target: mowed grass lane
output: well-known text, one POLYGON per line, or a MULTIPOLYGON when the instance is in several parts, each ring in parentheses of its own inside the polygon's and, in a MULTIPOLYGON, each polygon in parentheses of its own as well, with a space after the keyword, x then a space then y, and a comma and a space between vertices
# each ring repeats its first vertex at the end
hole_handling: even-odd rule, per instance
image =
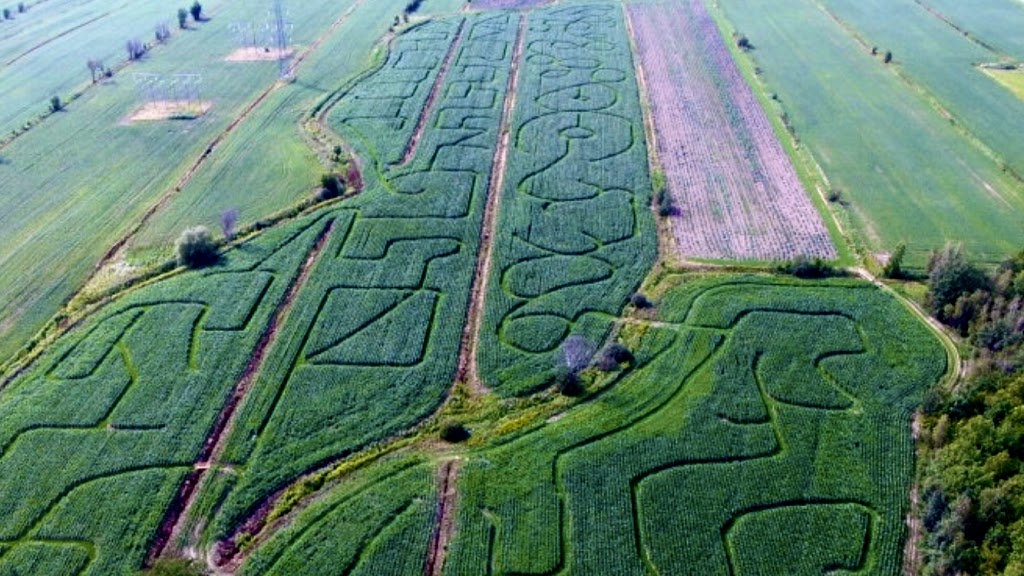
MULTIPOLYGON (((223 61, 236 47, 231 22, 265 17, 262 5, 227 4, 197 31, 175 37, 166 47, 133 67, 131 71, 161 73, 202 72, 202 99, 214 102, 210 112, 198 120, 127 124, 123 121, 140 103, 129 73, 115 77, 115 84, 92 91, 67 112, 40 125, 3 151, 0 178, 0 264, 8 272, 0 281, 0 357, 9 357, 46 322, 86 279, 95 264, 189 168, 217 134, 221 133, 259 94, 278 79, 277 63, 269 62, 240 65, 223 61)), ((322 33, 356 0, 334 3, 322 0, 291 7, 295 42, 303 46, 322 33)), ((265 200, 268 212, 281 205, 281 195, 251 195, 265 200)))
POLYGON ((968 3, 955 0, 921 0, 920 4, 940 15, 958 28, 969 33, 981 42, 997 51, 1005 53, 1019 59, 1024 59, 1024 37, 1019 33, 1024 26, 1024 4, 997 0, 978 0, 968 3))
POLYGON ((751 55, 768 90, 777 94, 798 136, 827 174, 832 187, 844 192, 856 237, 871 251, 890 251, 901 241, 908 245, 908 265, 920 268, 926 264, 928 251, 951 241, 961 241, 976 257, 994 262, 1013 251, 1024 241, 1024 203, 1016 182, 958 132, 903 81, 858 44, 840 25, 809 1, 724 0, 720 6, 732 26, 748 36, 756 48, 751 55))

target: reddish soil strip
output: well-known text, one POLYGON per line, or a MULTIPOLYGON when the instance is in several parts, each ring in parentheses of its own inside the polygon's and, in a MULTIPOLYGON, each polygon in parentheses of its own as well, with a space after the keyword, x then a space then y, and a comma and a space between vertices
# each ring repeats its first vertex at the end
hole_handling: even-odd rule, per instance
POLYGON ((462 20, 429 94, 425 104, 421 112, 415 129, 398 166, 406 166, 414 156, 421 138, 432 115, 433 109, 451 65, 461 43, 465 27, 466 21, 462 20))
POLYGON ((516 101, 519 78, 519 70, 524 48, 527 23, 527 16, 520 16, 520 22, 515 51, 513 56, 500 127, 500 135, 493 162, 487 194, 483 226, 471 293, 471 300, 461 344, 456 380, 466 382, 472 390, 480 392, 484 385, 480 382, 477 361, 477 348, 482 328, 484 307, 489 282, 493 249, 493 237, 497 224, 500 200, 503 188, 510 138, 510 126, 516 101))
POLYGON ((799 255, 832 258, 837 254, 822 219, 804 189, 763 108, 741 74, 712 18, 700 0, 686 0, 669 5, 629 4, 628 11, 651 102, 658 153, 680 213, 672 218, 680 256, 720 259, 769 260, 791 258, 799 255))
POLYGON ((148 565, 163 553, 168 543, 177 539, 184 526, 184 522, 194 501, 195 490, 206 473, 223 452, 227 438, 234 425, 234 418, 237 408, 248 393, 260 371, 269 351, 273 347, 279 328, 288 316, 295 298, 307 281, 318 258, 326 244, 334 227, 332 219, 320 234, 302 266, 298 276, 278 305, 274 315, 256 346, 249 362, 226 405, 220 413, 200 452, 193 470, 188 474, 171 503, 148 555, 148 565))
POLYGON ((85 22, 68 29, 61 33, 33 46, 10 60, 4 63, 5 67, 9 66, 52 43, 68 35, 110 15, 112 12, 107 12, 85 22))
POLYGON ((444 462, 439 470, 439 486, 437 511, 434 530, 428 552, 425 572, 426 576, 440 576, 444 565, 448 545, 454 533, 455 525, 455 512, 457 497, 456 481, 458 474, 458 463, 455 459, 444 462))

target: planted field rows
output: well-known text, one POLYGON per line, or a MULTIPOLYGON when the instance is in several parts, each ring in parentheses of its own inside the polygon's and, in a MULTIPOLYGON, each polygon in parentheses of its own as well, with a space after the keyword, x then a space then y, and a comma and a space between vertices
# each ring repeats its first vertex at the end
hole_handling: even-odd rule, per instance
POLYGON ((548 385, 555 372, 556 352, 571 333, 600 344, 618 312, 649 270, 656 256, 656 236, 649 206, 651 193, 642 120, 630 49, 621 12, 608 4, 546 9, 530 12, 502 199, 478 358, 483 381, 502 395, 527 393, 548 385))
POLYGON ((245 468, 226 500, 215 525, 217 537, 230 537, 244 525, 246 534, 261 528, 260 507, 268 498, 306 473, 415 426, 439 406, 453 382, 479 246, 486 195, 518 25, 515 14, 435 20, 401 34, 381 68, 339 99, 330 115, 335 128, 355 145, 363 160, 368 190, 333 213, 336 228, 281 334, 281 345, 269 353, 264 371, 240 411, 238 424, 226 447, 224 461, 245 468), (416 134, 421 112, 429 116, 422 134, 416 134), (445 74, 439 78, 448 51, 455 50, 445 74), (407 164, 401 161, 412 142, 416 149, 407 164), (424 109, 435 84, 439 82, 436 98, 424 109))
POLYGON ((176 489, 193 467, 210 430, 250 359, 254 347, 322 227, 322 219, 307 220, 273 233, 233 253, 226 263, 207 272, 182 275, 128 296, 58 343, 36 364, 36 368, 0 393, 0 477, 5 481, 0 496, 0 545, 7 550, 0 557, 0 574, 33 573, 59 576, 129 574, 139 568, 176 489))
MULTIPOLYGON (((910 414, 945 370, 944 351, 925 326, 893 298, 865 283, 845 281, 812 284, 723 275, 680 285, 666 292, 653 322, 639 320, 624 327, 618 340, 633 350, 636 359, 601 395, 554 419, 513 432, 496 446, 480 448, 460 456, 455 526, 441 573, 446 575, 513 574, 818 574, 832 570, 891 575, 900 571, 908 486, 914 474, 910 414)), ((422 574, 438 495, 432 456, 407 453, 361 468, 259 547, 242 568, 242 574, 422 574)))
POLYGON ((818 574, 837 569, 869 574, 900 573, 908 487, 914 474, 910 416, 924 393, 944 373, 945 353, 926 328, 892 298, 866 284, 774 285, 757 278, 723 278, 686 284, 669 292, 661 303, 656 325, 642 322, 624 327, 619 337, 637 356, 631 370, 600 396, 497 447, 468 455, 462 464, 457 526, 444 574, 818 574))
POLYGON ((754 260, 788 259, 798 256, 833 258, 837 255, 827 230, 772 129, 767 116, 743 78, 714 23, 699 0, 690 0, 668 4, 631 4, 628 8, 651 100, 659 159, 666 173, 668 188, 680 213, 671 221, 678 248, 683 257, 754 260))

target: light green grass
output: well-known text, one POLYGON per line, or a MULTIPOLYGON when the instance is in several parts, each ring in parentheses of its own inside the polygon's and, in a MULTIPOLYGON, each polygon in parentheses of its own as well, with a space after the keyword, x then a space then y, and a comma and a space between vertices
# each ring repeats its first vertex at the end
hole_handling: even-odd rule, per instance
POLYGON ((810 151, 827 176, 832 187, 841 190, 850 205, 846 209, 856 242, 872 252, 890 251, 902 241, 908 245, 908 266, 923 268, 929 251, 952 241, 960 241, 979 259, 995 262, 1024 243, 1024 200, 1019 192, 1019 184, 967 140, 912 89, 809 0, 735 2, 726 0, 720 6, 732 26, 749 37, 756 49, 748 54, 759 68, 765 87, 776 94, 803 147, 810 151))
POLYGON ((994 80, 1012 93, 1019 99, 1024 100, 1024 73, 1019 69, 1009 69, 981 68, 982 72, 994 80))

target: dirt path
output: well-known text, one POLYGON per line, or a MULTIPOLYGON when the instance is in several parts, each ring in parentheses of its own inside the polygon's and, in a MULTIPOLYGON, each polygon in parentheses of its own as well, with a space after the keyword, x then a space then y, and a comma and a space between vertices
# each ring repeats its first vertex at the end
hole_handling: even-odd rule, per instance
MULTIPOLYGON (((922 561, 920 549, 920 543, 923 537, 923 528, 920 513, 920 506, 919 485, 915 478, 910 494, 910 509, 906 518, 906 522, 908 529, 908 535, 905 550, 903 572, 905 576, 915 576, 919 573, 922 561)), ((912 425, 914 443, 919 442, 922 425, 922 415, 919 411, 915 413, 912 425)))
POLYGON ((444 565, 448 545, 454 532, 455 524, 455 512, 457 497, 456 482, 459 470, 459 464, 457 460, 447 460, 442 465, 438 472, 439 482, 438 502, 434 530, 428 551, 425 574, 429 576, 441 576, 444 565))
POLYGON ((168 543, 177 542, 185 525, 189 512, 195 500, 196 488, 223 452, 228 437, 235 424, 234 419, 237 409, 250 390, 276 340, 278 330, 288 316, 296 297, 308 279, 334 228, 332 219, 320 234, 304 262, 296 279, 279 303, 275 312, 254 350, 251 358, 226 405, 221 411, 201 450, 194 467, 180 487, 165 516, 148 555, 148 564, 164 553, 168 543))
POLYGON ((494 233, 497 227, 500 199, 503 191, 511 131, 511 122, 516 103, 519 78, 519 68, 522 61, 528 17, 525 13, 520 18, 515 50, 512 60, 508 88, 506 94, 500 128, 499 142, 495 152, 489 183, 477 262, 471 292, 471 300, 461 344, 456 381, 465 382, 473 392, 482 393, 485 388, 480 379, 477 361, 478 345, 482 329, 485 299, 488 289, 494 249, 494 233))
POLYGON ((403 154, 399 166, 405 166, 409 164, 415 155, 420 140, 432 115, 434 107, 455 56, 461 44, 467 20, 463 19, 450 46, 424 106, 421 110, 417 124, 403 154))
MULTIPOLYGON (((211 157, 216 148, 240 126, 272 94, 287 84, 278 80, 263 91, 223 130, 217 134, 171 189, 167 191, 148 209, 131 229, 107 251, 95 268, 94 274, 85 282, 85 286, 90 285, 97 274, 109 265, 121 259, 123 251, 135 236, 172 198, 189 184, 195 175, 211 157)), ((299 66, 348 20, 354 11, 367 0, 358 0, 332 24, 330 28, 297 56, 288 71, 289 76, 294 75, 299 66)))

